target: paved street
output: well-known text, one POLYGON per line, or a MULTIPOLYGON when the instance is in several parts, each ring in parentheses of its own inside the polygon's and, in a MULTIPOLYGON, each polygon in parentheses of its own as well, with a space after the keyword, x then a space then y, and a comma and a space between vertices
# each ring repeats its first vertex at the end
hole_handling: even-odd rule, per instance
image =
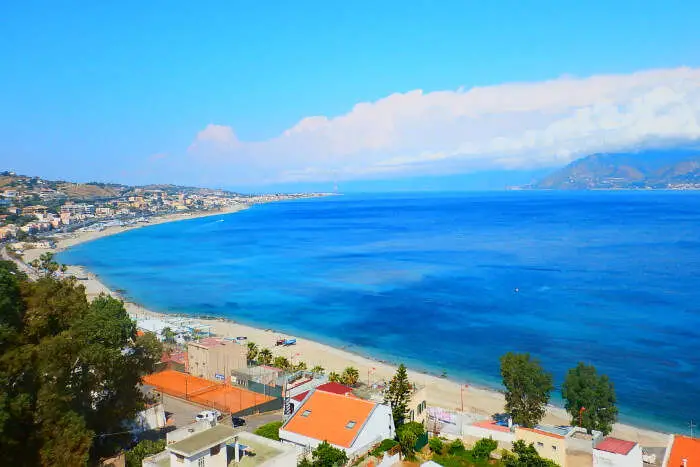
MULTIPOLYGON (((207 409, 196 404, 163 394, 162 399, 166 414, 172 421, 172 426, 181 427, 194 422, 196 414, 203 410, 207 409)), ((281 410, 264 414, 242 417, 247 421, 245 431, 253 431, 260 426, 271 422, 283 419, 281 410)), ((229 416, 225 416, 221 423, 230 425, 231 421, 229 416)))

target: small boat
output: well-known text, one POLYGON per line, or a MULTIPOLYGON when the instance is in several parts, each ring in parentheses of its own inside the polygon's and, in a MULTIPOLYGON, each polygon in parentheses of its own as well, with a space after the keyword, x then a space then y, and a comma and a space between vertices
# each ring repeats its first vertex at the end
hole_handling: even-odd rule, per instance
POLYGON ((295 338, 291 338, 289 339, 285 339, 283 345, 287 346, 291 345, 295 345, 296 344, 296 340, 295 338))

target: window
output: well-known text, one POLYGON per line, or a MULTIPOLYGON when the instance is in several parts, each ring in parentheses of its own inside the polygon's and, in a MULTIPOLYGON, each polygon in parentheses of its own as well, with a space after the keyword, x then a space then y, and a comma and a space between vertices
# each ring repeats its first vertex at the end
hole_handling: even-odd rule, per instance
POLYGON ((351 420, 346 424, 345 428, 350 429, 354 428, 356 424, 356 421, 351 420))
POLYGON ((543 443, 541 442, 537 442, 537 446, 539 447, 543 447, 543 443))
POLYGON ((557 449, 557 447, 553 445, 552 448, 553 451, 556 451, 557 449))
POLYGON ((204 457, 202 457, 198 459, 197 467, 205 467, 206 458, 204 457))
POLYGON ((311 410, 304 410, 302 414, 300 415, 303 417, 307 417, 311 414, 311 410))

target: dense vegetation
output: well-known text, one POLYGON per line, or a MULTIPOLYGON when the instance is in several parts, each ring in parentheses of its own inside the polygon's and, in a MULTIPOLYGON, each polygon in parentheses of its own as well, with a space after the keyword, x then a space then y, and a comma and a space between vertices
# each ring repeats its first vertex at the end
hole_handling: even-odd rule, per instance
POLYGON ((312 459, 303 458, 298 464, 299 467, 341 467, 347 464, 348 458, 345 451, 334 447, 325 441, 317 446, 312 452, 312 459))
POLYGON ((122 426, 144 407, 145 397, 139 387, 141 376, 152 371, 160 356, 161 347, 153 335, 137 336, 135 325, 126 312, 122 302, 103 295, 89 303, 83 286, 74 279, 60 279, 54 276, 55 268, 49 259, 40 280, 30 282, 11 262, 0 262, 0 450, 5 465, 32 465, 77 466, 114 452, 130 438, 122 426))
MULTIPOLYGON (((575 368, 570 369, 562 386, 562 395, 567 412, 571 415, 571 425, 583 427, 590 433, 595 429, 606 435, 610 433, 618 415, 617 402, 613 384, 606 375, 598 375, 594 366, 580 363, 575 368)), ((501 357, 501 373, 505 390, 506 410, 512 417, 513 422, 524 427, 534 427, 544 416, 553 386, 552 375, 544 370, 538 360, 531 358, 529 354, 518 354, 510 352, 501 357)))

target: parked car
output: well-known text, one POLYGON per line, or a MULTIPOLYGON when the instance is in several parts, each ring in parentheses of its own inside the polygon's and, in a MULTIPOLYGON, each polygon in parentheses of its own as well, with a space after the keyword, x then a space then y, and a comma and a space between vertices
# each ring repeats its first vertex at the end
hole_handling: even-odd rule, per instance
POLYGON ((221 413, 217 410, 206 410, 197 414, 195 418, 196 421, 217 421, 222 417, 221 413))
POLYGON ((245 426, 246 424, 246 422, 244 418, 232 416, 231 421, 232 421, 232 425, 234 428, 237 427, 245 426))

